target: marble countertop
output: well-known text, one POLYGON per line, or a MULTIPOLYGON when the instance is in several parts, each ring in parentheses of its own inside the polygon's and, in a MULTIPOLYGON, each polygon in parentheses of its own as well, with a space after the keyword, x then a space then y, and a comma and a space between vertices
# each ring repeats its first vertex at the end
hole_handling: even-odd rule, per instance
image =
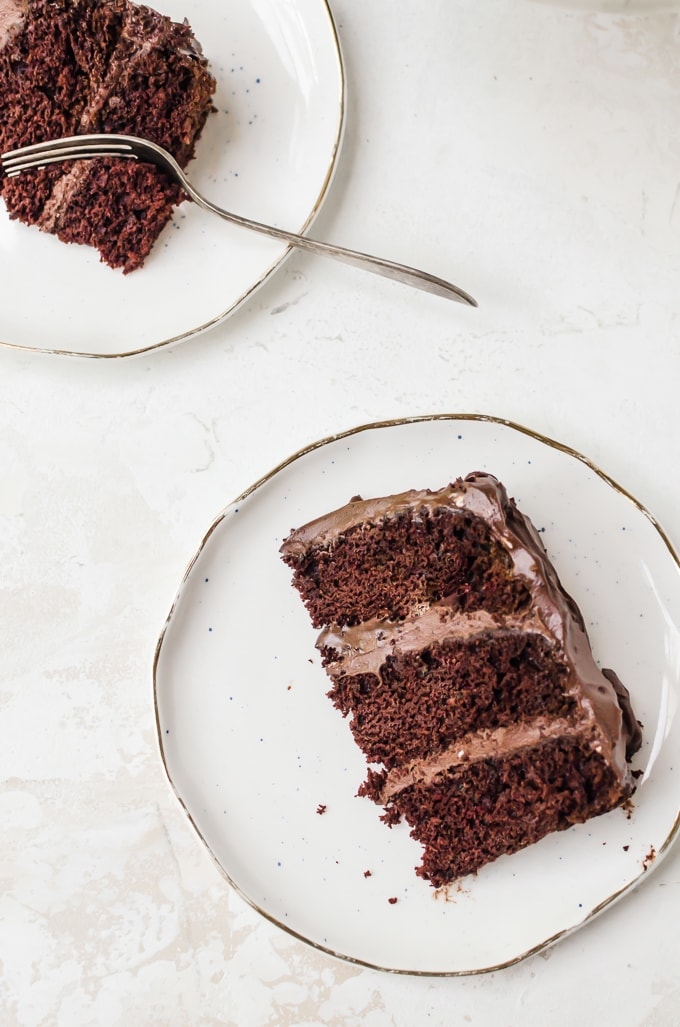
POLYGON ((313 230, 317 236, 430 269, 471 290, 481 305, 473 311, 316 258, 296 253, 223 325, 180 345, 121 360, 95 360, 0 348, 0 548, 3 570, 0 586, 0 1022, 7 1027, 157 1025, 440 1027, 570 1027, 575 1023, 670 1027, 680 1022, 680 985, 676 939, 680 900, 680 850, 677 845, 642 885, 583 929, 543 952, 502 971, 472 977, 424 978, 381 973, 326 956, 267 922, 231 890, 204 850, 168 784, 157 748, 151 678, 154 647, 181 577, 208 525, 225 505, 289 455, 315 440, 366 422, 431 413, 484 413, 510 419, 583 452, 654 513, 676 548, 680 547, 677 392, 680 373, 680 17, 670 4, 633 4, 540 3, 530 0, 357 2, 332 0, 348 82, 346 131, 337 174, 313 230))

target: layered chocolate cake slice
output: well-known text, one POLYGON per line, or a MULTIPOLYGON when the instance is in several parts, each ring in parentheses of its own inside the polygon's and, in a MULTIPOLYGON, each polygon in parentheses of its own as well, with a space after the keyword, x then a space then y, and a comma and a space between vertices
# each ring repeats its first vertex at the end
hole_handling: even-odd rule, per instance
POLYGON ((328 696, 347 719, 355 739, 371 766, 359 792, 384 807, 383 819, 391 825, 403 818, 425 850, 417 873, 438 887, 477 870, 486 863, 620 805, 634 790, 628 762, 642 740, 625 689, 612 671, 597 669, 580 611, 563 588, 536 531, 494 476, 476 472, 438 492, 414 491, 377 500, 353 499, 347 506, 292 532, 280 550, 314 625, 323 629, 316 643, 333 685, 328 696))
MULTIPOLYGON (((184 167, 194 154, 194 147, 210 111, 216 83, 188 23, 178 24, 150 9, 124 0, 0 0, 0 152, 59 137, 96 132, 124 133, 145 137, 168 149, 184 167)), ((84 243, 98 249, 104 262, 127 273, 141 266, 183 194, 154 166, 104 158, 88 161, 59 164, 0 181, 0 192, 11 217, 35 225, 67 242, 84 243)))

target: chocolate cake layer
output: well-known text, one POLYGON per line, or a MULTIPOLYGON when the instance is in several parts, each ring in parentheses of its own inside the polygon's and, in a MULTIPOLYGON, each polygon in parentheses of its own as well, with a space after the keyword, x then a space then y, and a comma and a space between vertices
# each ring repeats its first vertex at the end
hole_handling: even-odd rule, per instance
POLYGON ((379 673, 338 674, 329 695, 335 705, 349 719, 353 737, 368 759, 390 768, 444 751, 464 734, 532 720, 541 714, 562 717, 576 713, 576 700, 565 692, 567 668, 554 658, 553 650, 543 637, 510 630, 462 641, 453 638, 417 651, 395 650, 387 655, 379 673), (409 725, 408 733, 401 731, 404 723, 409 725))
POLYGON ((511 557, 493 538, 489 527, 482 520, 432 494, 412 492, 385 502, 353 500, 344 510, 314 523, 290 536, 283 549, 284 560, 294 569, 294 581, 316 627, 332 622, 350 626, 374 618, 404 618, 416 604, 423 606, 446 598, 449 605, 461 610, 516 610, 528 604, 529 593, 524 582, 514 578, 511 557), (370 579, 356 573, 356 567, 363 565, 371 570, 370 579), (311 532, 315 542, 307 544, 311 532))
MULTIPOLYGON (((411 835, 424 846, 422 863, 415 872, 438 887, 477 870, 483 865, 503 855, 514 853, 553 832, 563 830, 608 811, 620 801, 620 784, 616 774, 597 752, 568 735, 536 744, 530 748, 511 749, 468 764, 461 764, 439 774, 433 781, 412 783, 397 791, 388 801, 383 819, 391 825, 403 818, 411 828, 411 835)), ((375 793, 369 784, 362 786, 361 792, 380 804, 385 800, 381 780, 375 793)))
POLYGON ((348 720, 355 739, 371 766, 360 793, 385 806, 384 820, 391 824, 404 817, 425 849, 419 873, 437 886, 555 831, 611 809, 630 795, 634 785, 628 761, 641 742, 626 690, 612 671, 601 671, 594 662, 582 615, 562 586, 535 529, 492 475, 477 472, 437 492, 414 490, 384 499, 355 501, 292 532, 282 547, 282 557, 294 570, 293 580, 316 626, 325 625, 316 643, 333 684, 328 696, 348 720))
MULTIPOLYGON (((0 0, 0 151, 59 137, 94 132, 126 133, 145 137, 167 148, 183 167, 188 163, 211 107, 215 82, 189 25, 176 23, 149 8, 122 0, 0 0)), ((127 272, 140 267, 182 196, 178 188, 153 166, 133 167, 119 160, 103 158, 87 163, 55 165, 0 182, 0 191, 10 215, 69 241, 98 247, 104 261, 127 272)))

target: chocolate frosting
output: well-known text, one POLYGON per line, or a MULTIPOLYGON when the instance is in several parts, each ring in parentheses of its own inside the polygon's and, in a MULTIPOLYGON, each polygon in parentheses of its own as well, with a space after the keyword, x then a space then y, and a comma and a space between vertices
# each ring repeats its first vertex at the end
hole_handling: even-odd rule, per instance
MULTIPOLYGON (((576 701, 579 716, 568 726, 568 734, 578 734, 585 745, 600 753, 617 775, 623 793, 632 791, 632 775, 627 761, 641 744, 641 733, 631 707, 628 692, 611 670, 601 671, 595 663, 583 618, 575 602, 564 590, 533 524, 520 512, 502 484, 489 473, 475 472, 438 491, 414 490, 379 499, 355 499, 342 508, 317 519, 291 533, 281 549, 283 556, 301 555, 310 546, 332 546, 334 540, 352 527, 408 512, 415 518, 444 507, 454 513, 466 511, 485 520, 497 542, 508 552, 516 574, 526 581, 532 601, 524 613, 502 616, 479 611, 469 614, 454 612, 446 600, 425 609, 414 611, 404 622, 372 621, 352 627, 328 625, 317 639, 318 648, 338 654, 326 667, 330 676, 370 672, 377 673, 392 649, 419 649, 446 638, 469 638, 476 634, 500 631, 536 632, 553 642, 568 671, 566 690, 576 701)), ((535 743, 537 738, 553 732, 547 720, 514 727, 512 732, 481 733, 479 738, 468 738, 437 759, 456 763, 456 751, 464 748, 467 760, 535 743)), ((407 777, 424 772, 412 766, 405 771, 407 777)), ((387 787, 393 795, 395 777, 387 787)))
POLYGON ((471 733, 459 739, 447 749, 424 759, 414 760, 405 766, 392 769, 386 774, 380 795, 380 803, 385 804, 398 792, 415 784, 430 784, 440 773, 461 765, 525 747, 536 746, 542 742, 577 735, 579 726, 564 718, 536 717, 530 721, 471 733))

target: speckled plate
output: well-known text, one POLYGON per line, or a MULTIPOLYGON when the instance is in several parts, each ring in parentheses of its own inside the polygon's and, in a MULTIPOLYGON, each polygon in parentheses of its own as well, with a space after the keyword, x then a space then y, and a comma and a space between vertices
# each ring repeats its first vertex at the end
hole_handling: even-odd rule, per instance
POLYGON ((677 715, 680 690, 680 565, 667 538, 645 508, 581 455, 524 428, 488 417, 453 415, 366 426, 316 444, 287 460, 227 507, 210 527, 181 585, 156 650, 154 685, 159 744, 169 779, 195 829, 234 888, 267 918, 319 949, 362 964, 393 971, 441 975, 476 973, 512 964, 584 925, 652 873, 678 831, 680 811, 680 722, 677 715), (366 768, 347 725, 325 696, 328 686, 314 647, 315 635, 278 551, 289 530, 362 494, 367 497, 426 487, 435 489, 476 469, 496 473, 539 529, 565 585, 582 607, 598 662, 614 668, 629 688, 636 713, 644 726, 644 743, 633 765, 641 772, 631 814, 619 809, 493 863, 448 889, 436 891, 414 875, 421 851, 402 824, 390 830, 379 822, 379 808, 355 795, 366 768))
MULTIPOLYGON (((194 184, 214 202, 245 216, 300 232, 312 222, 328 190, 339 152, 344 118, 344 73, 334 22, 325 0, 153 0, 153 7, 177 20, 188 18, 217 78, 216 111, 209 119, 188 172, 194 184)), ((89 247, 69 245, 10 219, 0 199, 0 274, 3 300, 0 309, 0 344, 27 349, 102 357, 117 357, 150 350, 186 339, 222 321, 277 269, 289 251, 284 244, 234 227, 187 202, 180 204, 143 268, 127 276, 100 263, 98 253, 89 247)))

